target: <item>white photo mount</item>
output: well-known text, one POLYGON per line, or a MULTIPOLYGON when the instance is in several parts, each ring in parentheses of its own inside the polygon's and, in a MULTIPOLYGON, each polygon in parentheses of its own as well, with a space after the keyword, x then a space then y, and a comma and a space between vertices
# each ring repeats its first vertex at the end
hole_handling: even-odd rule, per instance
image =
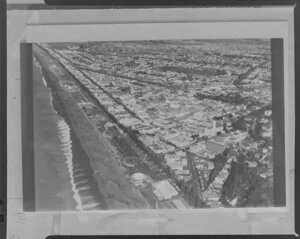
MULTIPOLYGON (((17 43, 101 41, 156 40, 189 39, 224 39, 247 38, 283 38, 284 58, 284 83, 285 147, 286 207, 258 208, 238 208, 202 209, 181 211, 177 210, 149 210, 119 211, 121 210, 82 212, 24 212, 23 205, 22 172, 22 164, 21 119, 15 116, 20 114, 20 82, 15 79, 20 77, 20 71, 13 73, 14 65, 8 65, 8 103, 8 133, 8 236, 16 236, 20 238, 43 238, 49 235, 112 235, 125 234, 134 235, 153 234, 157 235, 182 234, 294 234, 294 144, 295 114, 294 107, 295 103, 294 86, 294 50, 293 7, 272 7, 268 8, 223 8, 189 9, 94 10, 71 10, 27 11, 31 17, 23 29, 24 35, 17 43), (68 18, 67 23, 61 21, 68 18)), ((8 49, 8 59, 12 58, 13 51, 19 52, 17 47, 13 46, 8 49)), ((8 33, 8 39, 14 37, 8 33)), ((8 19, 15 16, 8 14, 8 19)))

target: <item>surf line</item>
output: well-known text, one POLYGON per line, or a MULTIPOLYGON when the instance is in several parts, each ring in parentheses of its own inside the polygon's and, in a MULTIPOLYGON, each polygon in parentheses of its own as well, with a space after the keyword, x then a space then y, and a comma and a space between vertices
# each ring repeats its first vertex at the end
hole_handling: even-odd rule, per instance
MULTIPOLYGON (((73 197, 76 203, 76 209, 82 211, 83 209, 83 204, 78 190, 75 183, 73 169, 74 171, 73 162, 72 141, 70 132, 70 128, 66 121, 64 119, 55 109, 53 105, 53 98, 51 90, 50 91, 50 104, 53 111, 57 116, 57 120, 56 120, 58 139, 59 137, 61 149, 66 160, 65 162, 67 166, 69 174, 71 186, 73 194, 73 197)), ((49 87, 45 78, 42 72, 42 67, 38 61, 34 58, 35 63, 38 68, 39 68, 42 79, 44 85, 49 89, 49 87)))

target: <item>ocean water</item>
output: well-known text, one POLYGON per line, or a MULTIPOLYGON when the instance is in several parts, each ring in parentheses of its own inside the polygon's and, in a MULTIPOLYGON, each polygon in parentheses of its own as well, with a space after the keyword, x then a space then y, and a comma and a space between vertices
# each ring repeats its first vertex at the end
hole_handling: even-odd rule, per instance
POLYGON ((70 178, 70 182, 72 186, 73 197, 76 202, 76 209, 81 210, 83 209, 82 204, 82 202, 77 188, 74 181, 73 164, 72 142, 70 135, 70 129, 68 125, 64 120, 61 117, 57 123, 57 131, 59 138, 61 142, 61 149, 66 159, 66 165, 67 165, 70 178))
MULTIPOLYGON (((69 124, 60 113, 63 110, 58 107, 51 90, 51 86, 47 82, 47 80, 43 74, 42 67, 35 58, 35 67, 37 67, 39 76, 37 80, 41 79, 39 83, 35 82, 40 97, 34 100, 43 101, 43 105, 35 108, 35 135, 37 138, 35 141, 35 156, 36 166, 41 172, 37 172, 35 177, 36 189, 37 210, 99 210, 103 206, 99 199, 99 194, 92 176, 92 173, 88 164, 88 160, 85 156, 81 147, 75 137, 69 124)), ((35 102, 36 106, 42 102, 35 102)))

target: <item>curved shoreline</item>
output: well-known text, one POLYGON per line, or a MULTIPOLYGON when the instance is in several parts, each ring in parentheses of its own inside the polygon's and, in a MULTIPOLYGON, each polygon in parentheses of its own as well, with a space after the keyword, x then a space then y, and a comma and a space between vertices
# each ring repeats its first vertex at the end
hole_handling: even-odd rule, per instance
MULTIPOLYGON (((55 90, 44 69, 42 67, 42 73, 48 85, 48 87, 51 91, 52 99, 52 106, 54 111, 60 116, 67 126, 67 131, 68 137, 71 143, 71 147, 68 153, 73 155, 65 155, 67 159, 66 163, 68 167, 70 175, 72 187, 72 191, 74 192, 74 198, 77 203, 76 209, 80 210, 91 209, 107 208, 103 205, 105 205, 104 198, 98 191, 95 187, 96 183, 93 177, 93 172, 91 168, 88 163, 88 156, 85 154, 73 128, 67 113, 64 108, 62 102, 61 104, 60 99, 55 90), (81 168, 81 172, 77 170, 81 168), (83 184, 81 183, 86 182, 83 184)), ((68 140, 64 141, 68 143, 68 140)))
POLYGON ((42 74, 41 67, 37 61, 35 61, 33 67, 35 74, 33 78, 34 84, 34 139, 35 175, 35 197, 36 209, 37 211, 50 210, 74 210, 76 206, 76 203, 74 199, 67 166, 65 163, 60 137, 56 132, 58 131, 57 124, 60 120, 60 116, 55 111, 52 106, 52 98, 51 91, 48 87, 47 83, 42 74))
MULTIPOLYGON (((49 80, 49 84, 51 84, 53 89, 53 96, 55 100, 55 107, 64 118, 69 125, 70 125, 73 143, 80 147, 74 147, 75 151, 80 151, 82 158, 76 154, 76 159, 80 166, 75 165, 73 169, 78 170, 84 168, 88 171, 89 181, 85 186, 90 186, 95 189, 93 191, 101 204, 97 206, 97 209, 130 209, 149 208, 149 205, 137 188, 127 179, 120 170, 119 166, 115 160, 115 156, 111 151, 110 146, 102 135, 95 131, 95 127, 88 122, 86 116, 77 105, 76 101, 71 94, 66 92, 61 84, 64 82, 73 82, 72 76, 50 55, 42 49, 36 47, 34 54, 37 58, 43 67, 44 73, 49 80)), ((85 190, 84 197, 84 201, 90 205, 93 203, 87 194, 89 190, 85 190)), ((81 181, 86 179, 82 176, 78 176, 78 181, 81 185, 81 181)))
POLYGON ((70 180, 71 186, 73 194, 73 197, 76 203, 76 209, 81 210, 83 209, 82 204, 82 202, 74 181, 73 164, 72 140, 70 134, 70 128, 66 121, 64 119, 56 110, 53 104, 53 97, 51 88, 47 82, 43 73, 42 67, 36 59, 35 58, 35 63, 38 68, 39 68, 42 80, 45 87, 49 89, 49 93, 50 103, 53 113, 57 115, 56 124, 56 129, 58 137, 60 141, 60 149, 63 153, 64 156, 66 160, 66 166, 67 164, 70 180))
MULTIPOLYGON (((52 84, 47 77, 43 68, 38 59, 35 59, 35 65, 39 70, 40 75, 43 86, 49 91, 47 103, 52 110, 51 120, 55 125, 55 130, 59 146, 55 151, 61 155, 64 159, 64 164, 68 168, 64 171, 68 172, 70 186, 72 193, 72 198, 76 205, 72 206, 71 210, 86 210, 103 208, 104 202, 100 202, 102 197, 97 193, 97 189, 95 186, 95 182, 92 176, 93 173, 90 167, 84 161, 87 157, 82 149, 80 144, 76 138, 76 135, 73 131, 72 126, 68 120, 67 115, 58 99, 52 84)), ((38 121, 45 116, 39 116, 39 112, 37 112, 38 121)), ((46 199, 43 203, 48 208, 46 199)), ((64 190, 63 194, 68 194, 68 192, 64 190)), ((37 131, 40 131, 40 128, 36 128, 37 131)), ((54 188, 52 191, 57 193, 54 188)), ((61 208, 54 208, 54 210, 59 209, 61 208)), ((47 143, 51 145, 51 141, 47 143)), ((53 145, 49 147, 53 149, 53 145)), ((62 168, 62 165, 57 167, 62 168)), ((39 148, 35 149, 39 151, 39 148)), ((36 160, 39 161, 38 157, 36 160)))

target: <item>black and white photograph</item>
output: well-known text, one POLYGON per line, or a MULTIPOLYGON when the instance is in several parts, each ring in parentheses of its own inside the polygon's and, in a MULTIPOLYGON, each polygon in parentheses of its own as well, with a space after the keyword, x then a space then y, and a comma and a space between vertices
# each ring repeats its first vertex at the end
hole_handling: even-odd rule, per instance
POLYGON ((139 9, 61 9, 27 10, 21 15, 19 11, 8 10, 8 27, 7 46, 7 213, 9 238, 39 239, 54 235, 190 235, 254 235, 295 234, 295 210, 295 74, 294 7, 278 7, 147 8, 139 9))
POLYGON ((274 207, 274 172, 271 39, 202 39, 196 40, 116 41, 44 43, 33 43, 32 48, 33 139, 34 151, 34 193, 36 211, 52 211, 151 209, 185 209, 274 207))

